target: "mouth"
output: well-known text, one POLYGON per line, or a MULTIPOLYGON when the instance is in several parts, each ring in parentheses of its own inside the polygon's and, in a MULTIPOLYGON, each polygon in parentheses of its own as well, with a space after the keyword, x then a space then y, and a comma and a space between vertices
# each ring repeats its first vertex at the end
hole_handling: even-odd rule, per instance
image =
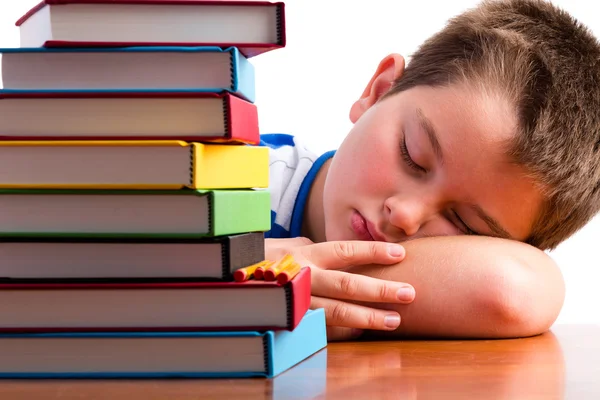
POLYGON ((385 241, 385 238, 377 232, 374 224, 364 218, 358 211, 354 210, 351 216, 351 227, 353 231, 359 240, 370 241, 385 241))

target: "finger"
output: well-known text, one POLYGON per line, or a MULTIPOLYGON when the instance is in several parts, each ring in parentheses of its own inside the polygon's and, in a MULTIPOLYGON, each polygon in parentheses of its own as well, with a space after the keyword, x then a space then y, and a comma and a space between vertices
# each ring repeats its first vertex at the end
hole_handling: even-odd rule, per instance
POLYGON ((311 300, 311 308, 323 308, 325 312, 326 324, 332 326, 337 326, 351 328, 379 330, 384 330, 388 331, 396 329, 400 324, 400 316, 398 313, 386 310, 374 309, 333 299, 313 296, 311 300))
POLYGON ((336 326, 327 326, 327 337, 328 341, 339 341, 354 340, 359 338, 362 334, 364 330, 353 328, 342 327, 336 326))
POLYGON ((300 246, 306 246, 304 245, 314 244, 311 240, 305 237, 297 237, 293 238, 276 239, 270 238, 265 239, 265 247, 274 248, 278 249, 281 248, 288 249, 300 246))
POLYGON ((309 246, 305 246, 298 249, 304 257, 320 268, 329 269, 337 269, 349 267, 357 265, 376 264, 390 264, 399 262, 405 257, 405 250, 403 245, 383 242, 367 241, 333 241, 317 243, 309 246))
POLYGON ((311 292, 313 295, 336 299, 349 300, 372 302, 388 302, 406 304, 411 303, 415 297, 415 289, 410 285, 402 282, 388 281, 362 275, 339 271, 335 271, 321 270, 317 268, 313 268, 311 272, 313 276, 312 281, 311 292))

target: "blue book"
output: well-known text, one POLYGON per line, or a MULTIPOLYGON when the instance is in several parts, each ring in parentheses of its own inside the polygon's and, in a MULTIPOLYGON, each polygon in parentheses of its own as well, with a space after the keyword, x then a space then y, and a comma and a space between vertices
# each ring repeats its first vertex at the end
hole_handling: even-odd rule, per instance
POLYGON ((251 102, 255 102, 255 78, 254 67, 240 52, 235 46, 224 49, 217 47, 183 47, 164 46, 160 47, 80 48, 9 48, 0 49, 2 56, 2 74, 3 88, 0 92, 0 97, 13 94, 63 93, 89 96, 104 92, 119 93, 167 93, 171 94, 192 93, 218 93, 229 92, 251 102))
POLYGON ((275 377, 318 352, 327 345, 324 309, 308 310, 298 326, 292 331, 268 331, 264 332, 242 331, 216 332, 168 332, 52 333, 0 334, 0 378, 220 378, 275 377))

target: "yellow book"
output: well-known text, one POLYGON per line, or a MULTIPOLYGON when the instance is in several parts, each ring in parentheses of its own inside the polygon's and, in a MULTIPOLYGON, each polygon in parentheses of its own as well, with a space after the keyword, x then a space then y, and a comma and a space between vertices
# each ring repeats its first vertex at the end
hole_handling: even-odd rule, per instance
POLYGON ((131 189, 176 189, 186 187, 194 189, 239 189, 268 187, 268 148, 259 146, 194 143, 173 140, 157 141, 83 141, 0 141, 0 188, 131 189))

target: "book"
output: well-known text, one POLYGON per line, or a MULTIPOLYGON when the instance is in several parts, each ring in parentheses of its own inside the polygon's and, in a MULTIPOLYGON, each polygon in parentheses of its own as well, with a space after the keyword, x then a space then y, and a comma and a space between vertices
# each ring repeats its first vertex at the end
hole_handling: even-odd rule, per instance
POLYGON ((310 268, 305 267, 289 282, 283 285, 278 283, 253 280, 242 282, 188 282, 122 283, 0 283, 0 331, 26 332, 55 331, 152 331, 207 330, 211 331, 230 330, 294 330, 309 307, 311 296, 311 279, 310 268))
POLYGON ((269 183, 269 152, 266 146, 233 146, 222 144, 189 143, 182 141, 148 141, 0 141, 0 188, 104 188, 135 189, 176 189, 184 187, 202 189, 267 188, 269 183))
POLYGON ((2 76, 3 92, 93 91, 166 92, 173 93, 179 91, 216 93, 227 91, 251 102, 255 101, 255 85, 254 66, 234 47, 223 49, 216 47, 130 47, 126 48, 10 48, 0 49, 2 64, 2 76))
POLYGON ((132 239, 39 238, 41 237, 4 239, 0 241, 0 280, 9 282, 24 281, 129 280, 233 280, 232 275, 237 269, 252 265, 264 260, 264 232, 252 232, 201 239, 154 238, 132 239))
POLYGON ((260 140, 257 110, 255 105, 230 94, 196 93, 111 93, 99 92, 18 94, 5 92, 0 97, 0 139, 35 140, 169 140, 180 140, 189 141, 258 144, 260 140))
POLYGON ((273 378, 327 347, 325 319, 323 309, 308 310, 299 325, 292 331, 167 332, 163 333, 141 332, 106 333, 62 333, 0 334, 0 377, 5 378, 195 378, 199 377, 216 378, 239 378, 260 377, 273 378))
POLYGON ((20 47, 110 46, 121 47, 144 45, 163 45, 237 47, 248 57, 285 46, 285 23, 283 2, 254 1, 152 0, 45 0, 33 8, 16 22, 20 35, 20 47))
POLYGON ((270 230, 270 193, 266 190, 215 190, 211 191, 193 190, 55 190, 45 189, 33 190, 6 189, 0 191, 0 237, 112 237, 116 238, 135 237, 139 238, 150 237, 164 238, 169 237, 185 238, 208 237, 251 232, 264 232, 270 230))

